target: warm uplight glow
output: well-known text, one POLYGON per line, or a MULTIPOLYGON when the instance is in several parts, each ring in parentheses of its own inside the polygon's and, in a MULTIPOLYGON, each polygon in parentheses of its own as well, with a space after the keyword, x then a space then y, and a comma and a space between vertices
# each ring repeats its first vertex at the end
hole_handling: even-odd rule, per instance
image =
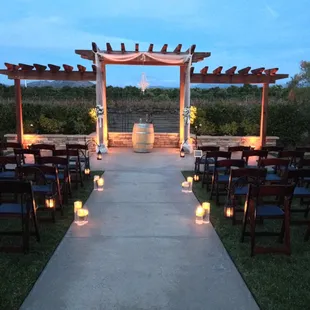
POLYGON ((99 178, 97 181, 98 192, 99 191, 103 191, 104 181, 104 179, 103 178, 99 178))
POLYGON ((49 208, 54 208, 55 206, 55 201, 53 197, 48 197, 50 198, 46 198, 45 203, 46 207, 49 208))

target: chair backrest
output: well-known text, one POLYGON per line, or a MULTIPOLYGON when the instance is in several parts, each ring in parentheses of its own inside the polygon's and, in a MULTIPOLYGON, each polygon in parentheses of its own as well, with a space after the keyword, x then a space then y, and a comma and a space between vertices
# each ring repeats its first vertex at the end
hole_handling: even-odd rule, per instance
POLYGON ((306 152, 310 152, 310 146, 306 146, 302 147, 296 147, 296 149, 294 150, 299 151, 306 152))
POLYGON ((310 178, 310 169, 296 169, 292 170, 288 170, 284 176, 284 181, 288 184, 294 183, 300 185, 301 185, 300 183, 306 178, 310 178))
POLYGON ((223 151, 209 151, 211 152, 207 152, 205 156, 207 158, 214 158, 216 160, 220 159, 218 158, 230 159, 231 157, 231 152, 223 151))
POLYGON ((260 150, 246 150, 242 152, 242 158, 245 159, 246 163, 248 163, 249 158, 252 157, 258 157, 259 160, 263 158, 267 158, 268 154, 268 151, 260 150))
MULTIPOLYGON (((13 193, 20 194, 32 194, 32 189, 31 182, 27 181, 15 180, 0 180, 0 194, 5 194, 13 193)), ((1 195, 0 195, 0 199, 1 199, 1 195)))
POLYGON ((88 150, 88 145, 86 144, 66 144, 66 149, 70 149, 83 150, 88 150))
POLYGON ((305 168, 309 167, 310 169, 310 159, 308 158, 306 159, 305 158, 301 159, 298 163, 298 167, 301 168, 305 168))
POLYGON ((252 177, 253 178, 265 178, 267 174, 267 170, 262 168, 240 168, 238 169, 232 169, 230 173, 231 178, 252 177))
POLYGON ((30 147, 30 149, 46 150, 49 150, 54 151, 55 149, 55 145, 51 144, 32 144, 30 147))
POLYGON ((304 158, 304 153, 306 152, 300 151, 296 151, 289 150, 285 151, 280 151, 278 154, 278 158, 285 158, 290 159, 290 164, 296 166, 300 160, 304 158))
POLYGON ((53 156, 58 156, 59 158, 59 156, 63 157, 65 157, 63 156, 68 157, 68 150, 66 149, 61 149, 57 150, 53 150, 53 156))
POLYGON ((242 152, 246 150, 250 150, 252 148, 249 146, 232 146, 228 147, 228 152, 242 152))
POLYGON ((34 163, 37 163, 38 159, 40 156, 40 150, 36 149, 14 149, 14 153, 16 157, 16 158, 18 165, 21 161, 24 165, 26 163, 25 160, 25 155, 33 155, 34 161, 34 163))
POLYGON ((284 149, 284 147, 280 146, 264 146, 260 149, 262 150, 270 152, 276 152, 283 151, 284 149))
POLYGON ((206 152, 219 151, 220 147, 218 146, 198 146, 198 150, 200 150, 204 152, 206 152))
POLYGON ((258 166, 263 168, 268 167, 274 166, 279 168, 280 167, 288 167, 290 163, 290 160, 282 158, 262 158, 264 159, 260 159, 258 163, 258 166))
POLYGON ((64 166, 68 166, 68 159, 63 157, 51 156, 44 156, 46 157, 41 157, 39 160, 39 164, 43 165, 50 164, 57 166, 59 165, 64 166))
POLYGON ((22 149, 23 147, 22 143, 14 142, 2 142, 1 144, 1 148, 4 149, 13 148, 11 149, 19 148, 17 149, 22 149))
POLYGON ((262 197, 269 197, 274 196, 280 199, 281 201, 284 197, 290 200, 292 199, 295 187, 295 185, 294 184, 288 185, 262 185, 258 186, 251 184, 250 183, 249 192, 249 196, 255 199, 258 199, 262 197))
POLYGON ((223 160, 219 160, 215 162, 215 167, 217 168, 224 167, 229 168, 233 167, 238 168, 244 168, 245 166, 245 161, 241 159, 225 159, 223 160))
POLYGON ((47 182, 44 172, 39 168, 42 166, 36 165, 32 165, 30 166, 20 166, 16 168, 16 171, 19 179, 22 180, 27 180, 32 182, 35 184, 46 184, 47 182))
POLYGON ((17 164, 16 157, 14 156, 0 156, 0 166, 4 166, 4 167, 8 164, 17 164))

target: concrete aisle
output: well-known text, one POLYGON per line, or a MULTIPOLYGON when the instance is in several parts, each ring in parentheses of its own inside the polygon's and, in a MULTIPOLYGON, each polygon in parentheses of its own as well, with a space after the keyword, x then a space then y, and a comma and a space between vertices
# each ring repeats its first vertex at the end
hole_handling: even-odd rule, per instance
POLYGON ((112 149, 102 162, 93 161, 92 169, 98 168, 105 169, 105 192, 93 192, 86 204, 90 211, 90 220, 88 225, 82 227, 72 226, 58 248, 20 309, 43 310, 79 309, 134 310, 162 309, 177 310, 235 310, 252 310, 259 309, 211 225, 198 226, 194 224, 194 211, 198 203, 194 195, 181 193, 180 184, 183 180, 181 169, 193 169, 193 156, 181 159, 176 150, 156 150, 149 154, 137 154, 128 149, 112 149))

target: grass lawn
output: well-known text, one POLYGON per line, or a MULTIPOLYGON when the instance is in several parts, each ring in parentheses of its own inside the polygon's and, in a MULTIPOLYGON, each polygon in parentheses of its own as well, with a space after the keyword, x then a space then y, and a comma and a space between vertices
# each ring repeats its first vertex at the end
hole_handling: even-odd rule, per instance
MULTIPOLYGON (((30 250, 30 254, 8 253, 0 253, 0 309, 11 310, 18 310, 25 298, 28 294, 58 245, 67 231, 73 220, 73 203, 76 199, 85 202, 93 189, 93 180, 92 176, 87 180, 85 180, 83 189, 79 186, 78 190, 75 189, 75 185, 72 186, 73 194, 73 199, 69 199, 69 203, 65 208, 65 212, 62 218, 58 211, 56 223, 48 222, 39 222, 39 229, 41 238, 41 242, 37 243, 34 237, 31 237, 30 250)), ((5 224, 7 227, 7 220, 0 222, 0 229, 2 230, 5 224)), ((91 174, 101 175, 104 171, 96 171, 91 174)), ((14 220, 13 225, 17 225, 18 220, 14 220)), ((42 215, 39 212, 38 216, 42 215)))
MULTIPOLYGON (((241 232, 241 225, 232 226, 231 220, 224 218, 223 211, 223 206, 217 207, 214 202, 211 202, 211 221, 217 233, 221 239, 225 247, 255 298, 257 302, 262 310, 293 310, 310 309, 310 242, 303 242, 304 234, 306 230, 306 226, 291 226, 291 236, 292 254, 290 257, 283 255, 263 254, 250 257, 250 246, 249 239, 246 238, 244 243, 239 243, 241 232)), ((197 182, 193 184, 193 191, 197 198, 200 202, 209 201, 209 192, 207 193, 205 187, 201 189, 201 183, 197 182)), ((192 171, 183 171, 185 177, 194 175, 192 171)), ((274 228, 275 223, 267 223, 263 225, 269 228, 274 228)), ((259 242, 268 242, 266 238, 259 242)))

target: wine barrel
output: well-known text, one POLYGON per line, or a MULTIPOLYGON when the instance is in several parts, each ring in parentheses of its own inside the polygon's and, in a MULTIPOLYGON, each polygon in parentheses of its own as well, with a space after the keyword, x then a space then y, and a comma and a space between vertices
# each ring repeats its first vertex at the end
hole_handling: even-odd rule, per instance
POLYGON ((137 123, 133 126, 132 140, 134 152, 141 153, 145 153, 149 152, 153 149, 154 141, 154 129, 153 124, 137 123))

